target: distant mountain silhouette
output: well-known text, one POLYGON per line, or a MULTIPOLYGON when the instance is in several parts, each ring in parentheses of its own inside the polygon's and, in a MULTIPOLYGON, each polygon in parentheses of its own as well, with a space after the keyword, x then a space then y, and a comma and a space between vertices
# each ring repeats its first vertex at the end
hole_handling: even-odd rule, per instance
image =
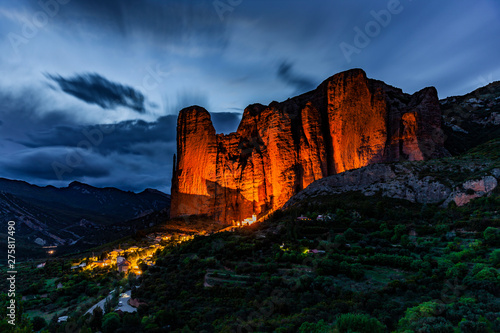
MULTIPOLYGON (((128 221, 159 211, 168 211, 170 207, 170 196, 154 189, 147 189, 140 193, 127 192, 114 188, 99 188, 75 181, 63 188, 57 188, 53 186, 40 187, 23 181, 11 180, 0 177, 0 223, 5 226, 7 221, 12 220, 16 221, 16 238, 29 254, 36 251, 41 245, 70 246, 77 249, 90 247, 128 235, 136 230, 148 226, 128 221)), ((5 234, 7 229, 3 228, 0 234, 5 234)))

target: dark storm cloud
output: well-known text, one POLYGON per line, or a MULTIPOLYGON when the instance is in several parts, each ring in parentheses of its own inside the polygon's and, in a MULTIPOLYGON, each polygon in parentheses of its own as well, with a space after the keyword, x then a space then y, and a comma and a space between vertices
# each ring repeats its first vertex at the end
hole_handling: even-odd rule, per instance
MULTIPOLYGON (((32 183, 43 185, 50 184, 62 186, 71 181, 78 180, 96 186, 112 186, 134 191, 140 191, 147 187, 160 189, 167 192, 170 188, 172 164, 172 157, 176 150, 176 129, 177 115, 163 116, 154 121, 134 120, 121 121, 115 124, 104 124, 86 125, 78 123, 68 116, 68 112, 40 110, 41 105, 50 104, 50 100, 44 98, 42 91, 32 90, 24 90, 16 93, 0 92, 0 118, 4 123, 0 137, 0 145, 10 143, 24 148, 17 148, 0 156, 0 175, 7 178, 22 179, 32 183)), ((242 113, 212 113, 212 120, 218 132, 230 132, 236 129, 242 113)))
POLYGON ((108 155, 112 153, 131 153, 131 144, 155 142, 175 142, 176 136, 176 116, 171 115, 162 117, 153 122, 148 122, 141 120, 131 120, 125 121, 112 125, 95 125, 83 126, 79 125, 69 126, 55 126, 52 129, 41 132, 37 132, 28 134, 28 140, 21 140, 16 142, 31 148, 50 147, 62 146, 75 148, 79 146, 91 146, 92 150, 98 152, 103 155, 108 155))
POLYGON ((18 91, 5 91, 0 89, 0 118, 3 124, 0 139, 19 139, 29 133, 48 130, 57 125, 70 125, 75 123, 75 119, 66 112, 62 110, 46 108, 52 103, 41 93, 35 88, 25 88, 18 91))
POLYGON ((24 151, 16 155, 16 159, 0 160, 0 166, 4 171, 8 173, 24 179, 31 179, 35 178, 45 180, 58 180, 57 174, 54 169, 60 166, 65 166, 68 170, 71 169, 71 175, 73 178, 86 177, 104 177, 110 174, 109 163, 103 159, 97 160, 94 158, 90 159, 72 160, 67 164, 68 154, 69 149, 58 147, 56 148, 40 148, 32 150, 24 151))
MULTIPOLYGON (((103 155, 108 155, 113 153, 128 154, 137 154, 141 152, 137 150, 139 144, 159 143, 163 142, 169 144, 174 149, 169 152, 175 153, 176 129, 177 115, 170 115, 161 117, 155 121, 151 122, 140 120, 133 120, 123 121, 113 125, 67 126, 55 126, 48 130, 28 134, 28 139, 15 141, 29 148, 55 147, 59 146, 70 147, 88 146, 88 142, 92 146, 92 150, 98 152, 103 155)), ((222 113, 212 113, 211 116, 214 126, 218 133, 228 133, 236 130, 241 117, 241 113, 224 112, 222 113)))
POLYGON ((97 74, 93 73, 87 73, 68 78, 64 78, 58 75, 51 75, 47 74, 46 77, 56 82, 63 91, 73 96, 90 104, 95 104, 105 109, 114 109, 119 106, 127 107, 139 113, 145 113, 145 98, 142 93, 128 86, 112 82, 97 74))
POLYGON ((287 61, 283 61, 280 65, 278 69, 277 74, 278 78, 285 82, 287 84, 295 88, 297 93, 303 93, 311 90, 316 87, 315 83, 310 79, 304 76, 302 76, 294 72, 293 68, 293 64, 287 61))

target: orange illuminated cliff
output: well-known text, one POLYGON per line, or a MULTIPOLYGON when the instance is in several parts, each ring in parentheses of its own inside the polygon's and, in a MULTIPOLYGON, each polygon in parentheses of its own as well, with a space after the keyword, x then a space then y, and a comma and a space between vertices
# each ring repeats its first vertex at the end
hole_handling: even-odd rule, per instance
POLYGON ((171 217, 205 214, 222 223, 240 221, 253 215, 261 216, 284 205, 288 199, 314 181, 327 176, 375 163, 408 160, 423 160, 446 154, 441 133, 441 118, 436 89, 427 87, 411 96, 380 81, 368 79, 362 70, 355 69, 330 77, 315 90, 281 103, 273 102, 268 106, 256 104, 246 108, 237 131, 228 135, 216 134, 208 112, 203 108, 195 106, 180 111, 177 126, 177 158, 173 167, 171 217))

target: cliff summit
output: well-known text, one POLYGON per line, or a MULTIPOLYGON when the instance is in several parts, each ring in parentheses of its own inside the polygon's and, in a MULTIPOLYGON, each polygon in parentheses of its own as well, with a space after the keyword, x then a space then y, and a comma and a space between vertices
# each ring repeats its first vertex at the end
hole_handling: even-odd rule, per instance
POLYGON ((268 106, 257 104, 251 105, 246 108, 237 131, 228 135, 216 134, 209 112, 198 106, 183 109, 179 114, 177 124, 177 153, 173 172, 171 217, 194 215, 207 215, 224 224, 229 224, 256 215, 260 217, 283 206, 290 198, 313 182, 322 178, 376 163, 403 161, 418 161, 449 155, 444 146, 444 136, 441 130, 441 114, 436 88, 426 88, 412 95, 379 81, 367 78, 366 73, 359 68, 337 74, 323 82, 317 89, 281 103, 273 102, 268 106))

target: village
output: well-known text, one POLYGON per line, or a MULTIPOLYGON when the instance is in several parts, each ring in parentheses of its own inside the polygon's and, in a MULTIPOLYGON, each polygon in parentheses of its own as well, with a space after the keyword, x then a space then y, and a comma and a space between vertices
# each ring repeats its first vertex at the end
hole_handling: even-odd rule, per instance
MULTIPOLYGON (((133 246, 121 246, 108 252, 104 251, 98 255, 92 254, 91 256, 80 259, 73 259, 71 270, 92 270, 97 268, 110 267, 115 269, 120 273, 124 273, 126 277, 130 273, 137 275, 143 274, 140 265, 154 266, 154 254, 158 251, 163 250, 166 246, 180 244, 193 238, 195 235, 163 233, 155 233, 146 236, 145 244, 141 246, 131 245, 133 246)), ((46 262, 36 265, 37 269, 45 268, 46 262)), ((54 254, 55 250, 51 249, 48 254, 54 254)))
MULTIPOLYGON (((72 263, 71 270, 91 270, 96 268, 109 267, 115 268, 118 272, 122 272, 126 275, 132 273, 136 275, 141 275, 142 271, 139 266, 142 264, 149 266, 154 266, 154 255, 158 250, 161 251, 167 246, 179 244, 192 239, 196 236, 208 236, 209 234, 202 232, 197 234, 189 235, 184 233, 178 234, 157 232, 146 236, 147 244, 140 246, 133 245, 122 249, 121 246, 108 252, 104 252, 97 256, 93 254, 89 257, 72 263)), ((258 222, 256 214, 251 217, 243 220, 233 222, 230 226, 217 232, 231 231, 251 225, 258 222)), ((43 268, 45 262, 36 267, 43 268)), ((49 254, 53 254, 55 250, 51 250, 49 254)))
MULTIPOLYGON (((154 254, 158 251, 163 250, 166 246, 177 245, 192 239, 196 236, 208 236, 213 233, 202 232, 194 234, 156 232, 146 236, 146 242, 140 246, 124 244, 123 249, 121 244, 116 248, 108 252, 104 251, 97 255, 93 253, 88 257, 80 259, 73 259, 72 263, 71 270, 92 270, 97 268, 110 267, 115 269, 120 273, 124 272, 125 276, 132 273, 138 276, 143 273, 140 267, 142 263, 148 266, 154 266, 154 254)), ((234 231, 240 228, 250 226, 259 221, 256 215, 252 215, 252 217, 246 218, 241 221, 233 221, 232 225, 216 232, 234 231)), ((49 256, 56 254, 57 250, 57 246, 45 246, 46 252, 49 256)), ((47 262, 43 262, 35 266, 39 269, 44 268, 47 262)))

